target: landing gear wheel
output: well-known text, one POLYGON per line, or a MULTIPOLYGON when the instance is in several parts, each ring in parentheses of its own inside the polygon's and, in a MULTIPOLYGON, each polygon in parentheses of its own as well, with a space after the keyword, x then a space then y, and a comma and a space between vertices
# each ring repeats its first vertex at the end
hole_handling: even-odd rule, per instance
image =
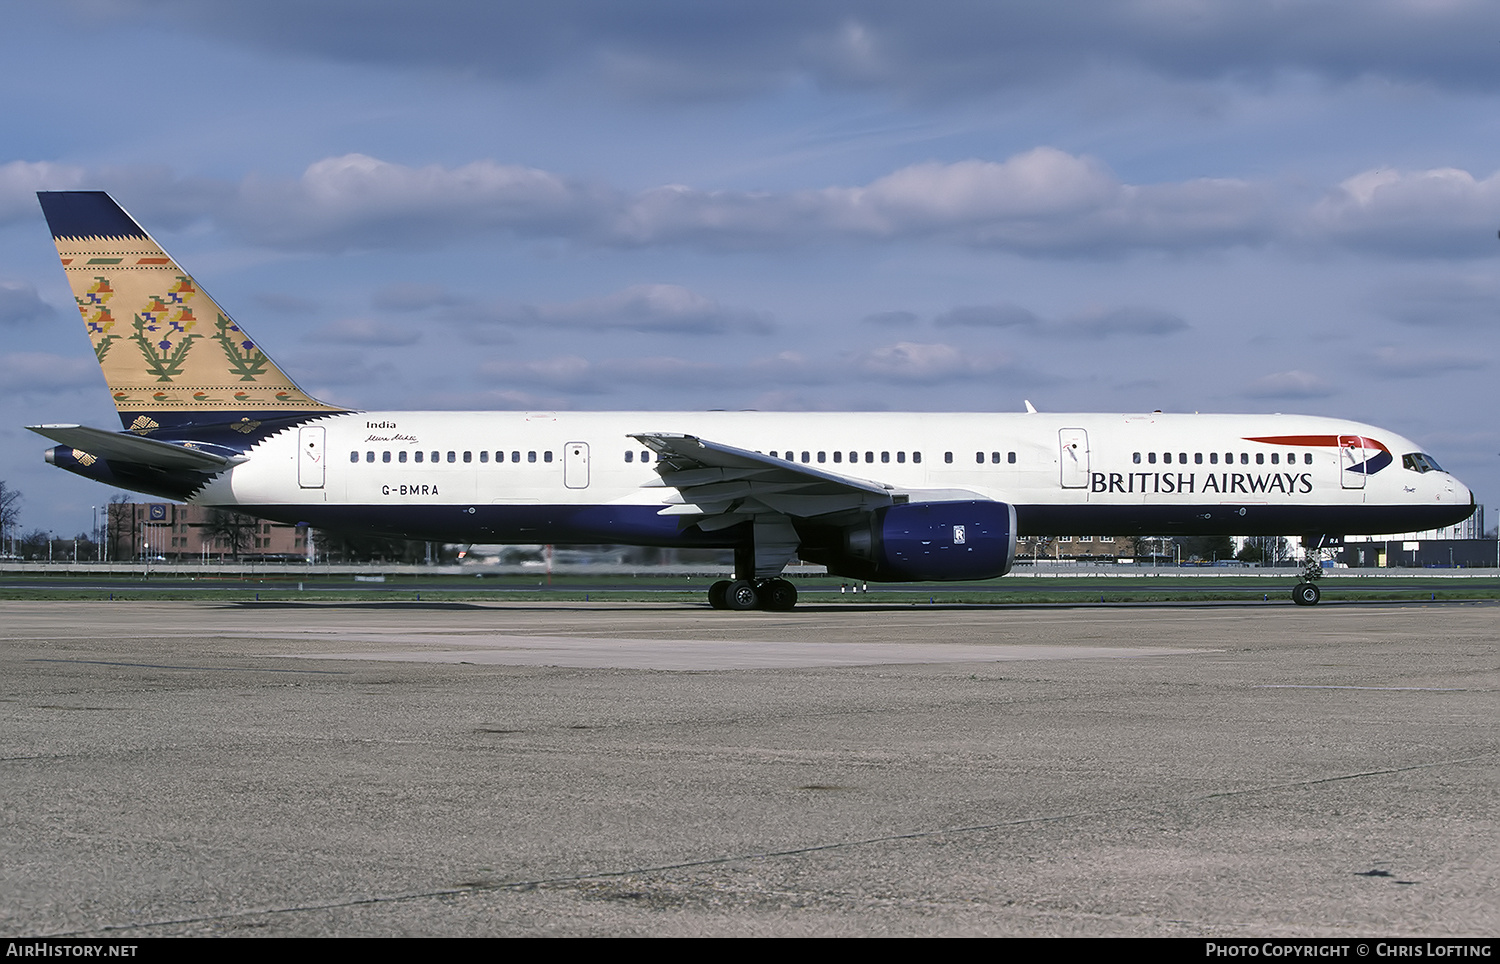
POLYGON ((731 583, 729 580, 719 580, 712 584, 708 591, 708 600, 712 608, 722 610, 728 608, 726 596, 731 583))
POLYGON ((1299 606, 1310 606, 1315 605, 1320 601, 1321 592, 1315 583, 1305 582, 1297 585, 1292 592, 1293 601, 1299 606))
POLYGON ((724 595, 727 610, 744 611, 752 610, 758 607, 760 603, 760 597, 754 585, 749 580, 734 580, 726 589, 724 595))
POLYGON ((769 611, 789 611, 796 605, 798 594, 795 586, 785 579, 777 578, 765 581, 760 587, 760 592, 763 608, 769 611))

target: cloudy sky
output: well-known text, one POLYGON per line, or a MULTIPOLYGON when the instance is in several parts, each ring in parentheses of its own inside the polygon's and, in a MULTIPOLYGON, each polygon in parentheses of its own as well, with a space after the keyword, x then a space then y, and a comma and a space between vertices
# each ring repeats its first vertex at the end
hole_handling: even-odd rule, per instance
POLYGON ((1236 0, 840 2, 760 0, 558 0, 545 4, 372 0, 0 0, 0 478, 24 491, 22 527, 81 531, 108 491, 42 464, 46 442, 19 428, 38 421, 117 425, 33 194, 38 189, 108 189, 315 396, 359 408, 947 410, 1166 411, 1301 412, 1358 418, 1413 437, 1492 505, 1500 505, 1496 372, 1500 351, 1500 5, 1482 0, 1236 0))

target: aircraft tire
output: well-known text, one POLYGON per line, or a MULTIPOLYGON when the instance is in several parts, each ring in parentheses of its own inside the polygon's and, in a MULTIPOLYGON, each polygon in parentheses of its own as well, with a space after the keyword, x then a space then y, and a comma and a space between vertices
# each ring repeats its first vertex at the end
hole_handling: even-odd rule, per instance
POLYGON ((1316 584, 1304 582, 1297 585, 1292 592, 1293 601, 1299 606, 1314 606, 1320 601, 1321 593, 1316 584))
POLYGON ((777 578, 766 581, 760 588, 763 608, 769 611, 789 611, 795 607, 798 595, 795 586, 786 579, 777 578))
POLYGON ((719 610, 728 609, 726 594, 731 584, 730 580, 720 580, 713 583, 708 590, 708 600, 711 607, 719 610))
POLYGON ((725 608, 735 611, 746 611, 756 609, 760 604, 760 596, 753 583, 747 580, 735 580, 725 589, 725 608))

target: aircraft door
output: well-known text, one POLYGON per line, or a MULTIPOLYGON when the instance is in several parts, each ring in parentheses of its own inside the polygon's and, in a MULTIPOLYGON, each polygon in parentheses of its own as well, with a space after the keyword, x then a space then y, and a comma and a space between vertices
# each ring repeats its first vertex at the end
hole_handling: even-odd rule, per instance
POLYGON ((1342 487, 1346 489, 1364 489, 1367 477, 1364 467, 1368 459, 1374 456, 1374 451, 1365 449, 1365 439, 1357 436, 1339 436, 1338 441, 1342 487))
POLYGON ((326 466, 325 451, 325 429, 320 426, 305 426, 299 429, 298 438, 298 447, 299 451, 297 463, 298 479, 300 487, 306 489, 320 489, 324 487, 326 466))
POLYGON ((1089 450, 1086 430, 1075 428, 1059 429, 1059 442, 1060 480, 1063 488, 1087 488, 1089 481, 1089 450))
POLYGON ((566 488, 577 489, 586 488, 589 483, 589 448, 587 442, 568 442, 564 447, 563 461, 564 465, 564 483, 566 488))

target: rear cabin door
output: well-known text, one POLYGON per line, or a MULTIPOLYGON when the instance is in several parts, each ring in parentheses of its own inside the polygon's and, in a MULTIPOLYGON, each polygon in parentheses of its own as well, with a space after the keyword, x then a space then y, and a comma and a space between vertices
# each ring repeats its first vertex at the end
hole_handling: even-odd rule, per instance
POLYGON ((325 428, 320 426, 305 426, 299 429, 298 440, 298 478, 300 487, 306 489, 320 489, 324 487, 326 463, 325 454, 325 428))
POLYGON ((1089 450, 1086 430, 1075 428, 1059 429, 1059 442, 1060 480, 1063 488, 1087 488, 1089 481, 1089 450))
POLYGON ((568 442, 564 447, 563 461, 564 465, 564 483, 566 488, 577 489, 587 488, 589 482, 589 446, 583 442, 568 442))

